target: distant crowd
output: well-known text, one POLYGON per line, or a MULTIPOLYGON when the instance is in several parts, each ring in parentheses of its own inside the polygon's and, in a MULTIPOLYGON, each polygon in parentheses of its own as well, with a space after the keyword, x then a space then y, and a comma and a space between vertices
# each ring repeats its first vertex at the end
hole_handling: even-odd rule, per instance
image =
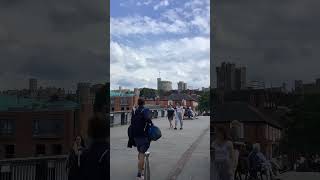
POLYGON ((184 129, 183 128, 183 120, 187 118, 192 119, 193 119, 196 117, 196 113, 193 111, 191 107, 188 108, 183 106, 179 106, 181 105, 177 103, 175 107, 174 108, 171 104, 169 107, 167 111, 167 115, 169 122, 169 129, 172 129, 177 130, 177 124, 180 123, 180 130, 184 129), (175 120, 174 129, 172 122, 174 118, 175 120))
POLYGON ((216 128, 215 140, 211 143, 212 153, 211 155, 213 164, 212 168, 213 176, 212 176, 214 180, 240 180, 244 177, 251 179, 260 179, 261 176, 265 176, 269 179, 274 179, 280 173, 284 171, 289 167, 287 162, 286 164, 283 157, 267 159, 266 155, 262 152, 259 143, 251 144, 240 142, 232 141, 230 137, 227 132, 227 130, 221 127, 216 128))
POLYGON ((301 154, 296 160, 293 167, 295 171, 304 172, 320 172, 320 156, 319 154, 305 155, 301 154))

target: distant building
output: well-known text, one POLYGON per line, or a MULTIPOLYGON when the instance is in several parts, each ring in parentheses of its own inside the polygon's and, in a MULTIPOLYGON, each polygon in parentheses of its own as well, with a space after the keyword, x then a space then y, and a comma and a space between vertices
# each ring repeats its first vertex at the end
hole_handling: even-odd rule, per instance
POLYGON ((77 103, 69 101, 56 101, 52 102, 48 101, 40 101, 29 98, 21 98, 14 96, 2 95, 0 98, 0 159, 7 158, 19 158, 37 156, 45 156, 67 154, 72 146, 75 136, 80 135, 86 136, 85 126, 88 122, 87 116, 91 116, 93 112, 89 112, 81 108, 77 103))
POLYGON ((260 143, 262 152, 269 158, 273 157, 273 154, 279 150, 279 146, 282 135, 282 127, 280 123, 275 119, 269 115, 264 112, 262 112, 256 107, 250 105, 246 103, 238 102, 227 102, 229 103, 220 104, 216 106, 215 115, 213 122, 215 128, 221 126, 231 130, 232 126, 232 122, 236 121, 240 124, 239 135, 240 135, 238 141, 246 142, 251 144, 256 143, 260 143))
POLYGON ((93 96, 94 98, 94 94, 90 93, 92 92, 91 89, 91 84, 89 83, 78 83, 77 86, 77 90, 78 102, 81 104, 93 104, 94 101, 93 96))
POLYGON ((315 79, 317 80, 313 83, 303 83, 303 81, 301 80, 296 80, 295 83, 295 93, 300 94, 320 94, 320 79, 315 79))
POLYGON ((211 91, 210 90, 210 88, 208 88, 202 87, 202 91, 205 92, 211 91))
POLYGON ((247 88, 250 89, 255 89, 253 90, 261 89, 265 89, 265 82, 261 81, 250 81, 249 83, 248 81, 247 88))
POLYGON ((126 93, 114 91, 110 91, 110 104, 111 112, 131 112, 132 108, 137 104, 139 97, 139 96, 137 93, 131 92, 126 93))
POLYGON ((29 89, 32 93, 33 92, 37 91, 37 79, 35 79, 31 78, 33 79, 29 79, 29 89))
POLYGON ((220 67, 216 67, 217 81, 217 88, 220 89, 227 91, 230 91, 244 89, 246 88, 246 69, 247 68, 243 67, 236 68, 236 65, 233 63, 227 63, 223 62, 220 67))
POLYGON ((196 99, 193 97, 187 94, 181 93, 175 93, 168 96, 168 105, 173 105, 174 107, 177 103, 185 107, 190 107, 194 110, 198 107, 198 103, 197 99, 196 99))
POLYGON ((170 81, 162 81, 161 78, 157 78, 157 89, 160 91, 165 91, 163 92, 171 91, 172 89, 172 82, 170 81))
POLYGON ((246 67, 239 67, 241 68, 236 68, 235 79, 236 86, 236 90, 240 90, 245 89, 247 85, 246 82, 247 84, 246 79, 246 67))
POLYGON ((140 89, 138 88, 134 88, 134 94, 139 97, 140 95, 140 89))
POLYGON ((299 93, 303 93, 303 81, 301 80, 295 80, 294 84, 295 88, 295 92, 301 94, 299 93))
POLYGON ((183 82, 184 81, 179 81, 178 84, 178 91, 183 91, 187 90, 187 83, 183 82))

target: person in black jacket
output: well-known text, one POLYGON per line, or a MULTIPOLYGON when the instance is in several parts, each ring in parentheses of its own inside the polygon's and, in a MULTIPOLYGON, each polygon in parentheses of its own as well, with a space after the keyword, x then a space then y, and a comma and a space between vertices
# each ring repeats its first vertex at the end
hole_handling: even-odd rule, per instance
POLYGON ((70 151, 67 161, 67 168, 68 180, 76 180, 80 179, 81 174, 80 167, 81 166, 80 161, 83 150, 84 152, 85 146, 84 141, 82 137, 81 136, 77 136, 74 141, 72 149, 70 151))
POLYGON ((145 152, 149 149, 151 140, 148 138, 147 131, 149 125, 152 124, 150 113, 149 109, 144 108, 145 101, 143 99, 139 99, 138 102, 138 107, 135 111, 132 118, 131 123, 131 135, 133 138, 138 151, 138 168, 137 179, 143 179, 144 177, 143 173, 144 165, 144 160, 145 152))
POLYGON ((107 116, 102 112, 96 112, 93 118, 90 119, 88 125, 88 148, 83 153, 81 160, 81 171, 82 175, 81 180, 106 180, 110 179, 110 161, 109 131, 108 121, 105 117, 107 116))

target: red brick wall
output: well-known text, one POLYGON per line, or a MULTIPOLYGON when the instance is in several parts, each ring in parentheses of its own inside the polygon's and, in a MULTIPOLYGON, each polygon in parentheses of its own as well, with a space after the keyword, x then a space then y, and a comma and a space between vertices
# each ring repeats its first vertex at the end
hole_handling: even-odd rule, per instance
POLYGON ((114 108, 114 112, 122 111, 121 108, 123 107, 125 108, 124 111, 127 111, 127 107, 129 107, 129 110, 130 112, 135 104, 136 106, 139 98, 138 96, 133 96, 131 97, 125 97, 128 98, 128 105, 123 105, 119 104, 121 103, 121 98, 123 97, 112 97, 114 100, 114 105, 111 105, 111 109, 112 107, 114 108))
POLYGON ((52 155, 52 146, 50 145, 57 144, 61 144, 62 148, 62 153, 64 154, 68 153, 74 138, 73 135, 76 131, 73 127, 74 117, 74 111, 69 111, 49 112, 44 111, 40 112, 0 112, 0 118, 7 117, 12 118, 15 122, 15 132, 12 137, 8 137, 0 136, 0 159, 4 158, 5 154, 4 145, 15 145, 15 158, 23 157, 27 157, 34 156, 36 151, 36 144, 45 144, 46 148, 46 155, 52 155), (48 119, 48 117, 57 116, 61 117, 64 122, 64 128, 62 136, 57 138, 50 138, 42 139, 34 137, 32 132, 33 130, 33 124, 34 116, 38 117, 39 120, 44 119, 48 119))
MULTIPOLYGON (((272 144, 278 143, 275 141, 271 141, 266 139, 265 134, 265 132, 267 125, 263 123, 245 123, 244 126, 244 141, 252 144, 255 143, 259 143, 261 147, 261 151, 268 157, 271 157, 272 144)), ((223 127, 229 130, 230 132, 230 123, 217 123, 212 125, 215 127, 223 127)))

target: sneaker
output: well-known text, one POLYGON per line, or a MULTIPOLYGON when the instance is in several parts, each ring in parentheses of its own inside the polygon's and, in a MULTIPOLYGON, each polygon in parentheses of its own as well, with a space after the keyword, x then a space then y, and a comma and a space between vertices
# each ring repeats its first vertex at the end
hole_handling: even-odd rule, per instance
POLYGON ((137 180, 144 180, 144 177, 142 173, 138 173, 136 179, 137 180))
POLYGON ((181 131, 183 128, 180 128, 181 131))
POLYGON ((174 128, 174 130, 177 130, 177 128, 174 128))

